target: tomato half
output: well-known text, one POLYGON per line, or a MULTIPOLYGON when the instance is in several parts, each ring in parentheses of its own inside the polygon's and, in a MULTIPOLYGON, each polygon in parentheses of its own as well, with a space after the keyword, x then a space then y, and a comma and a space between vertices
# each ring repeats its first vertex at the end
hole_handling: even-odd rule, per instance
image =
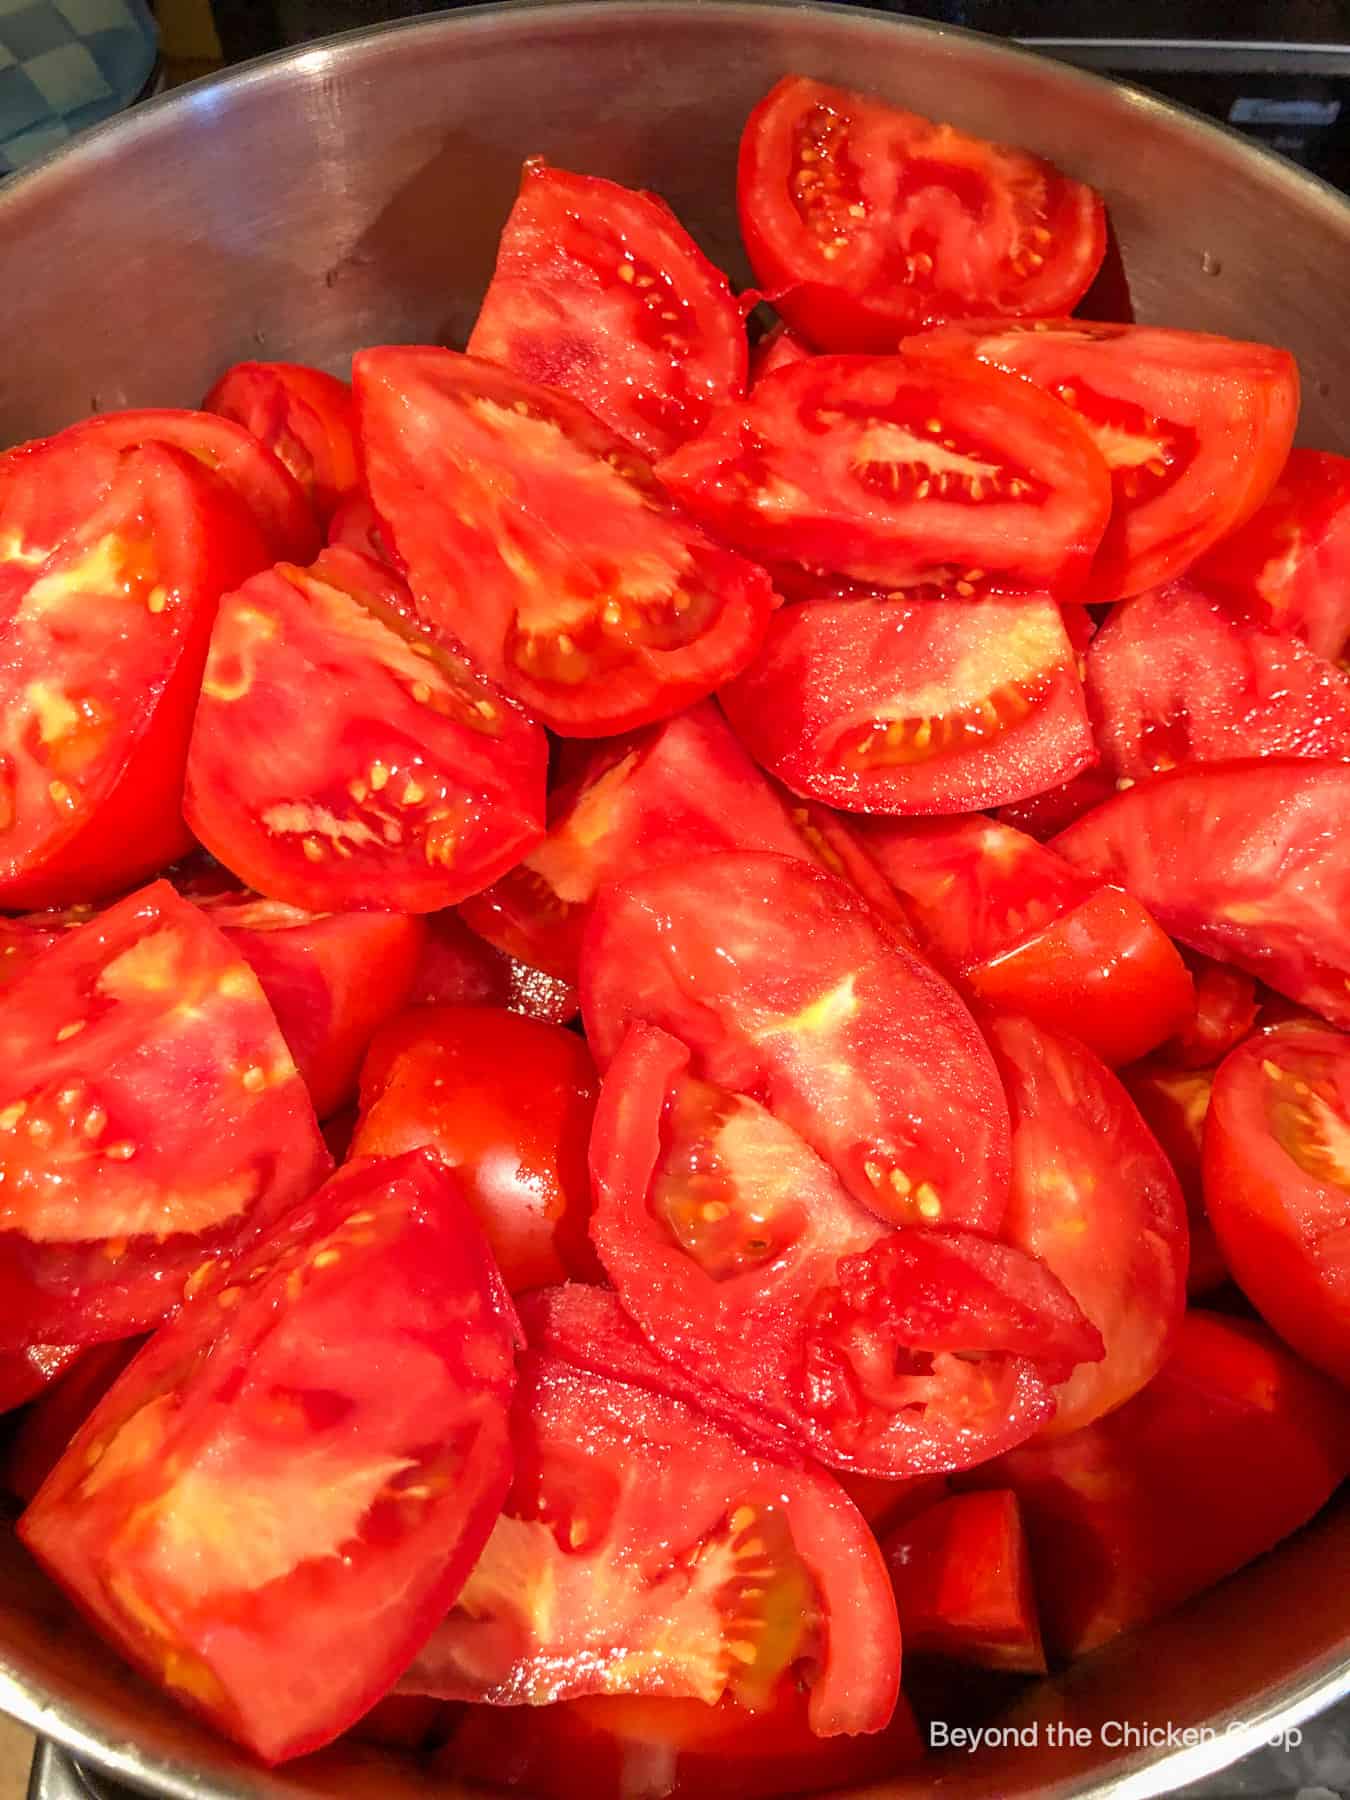
POLYGON ((183 1279, 214 1254, 249 1241, 321 1181, 330 1166, 308 1096, 253 972, 202 912, 160 881, 122 901, 52 949, 9 990, 0 1025, 0 1350, 42 1341, 78 1343, 134 1334, 157 1322, 177 1304, 183 1279))
POLYGON ((813 351, 785 324, 780 322, 764 335, 751 353, 749 374, 751 385, 778 368, 809 360, 813 351))
POLYGON ((3 1460, 3 1485, 26 1504, 32 1500, 65 1453, 77 1431, 146 1340, 141 1337, 63 1351, 67 1360, 61 1373, 26 1412, 5 1449, 3 1460))
POLYGON ((1191 948, 1239 967, 1339 1024, 1350 1025, 1350 845, 1342 828, 1350 803, 1350 768, 1338 763, 1268 759, 1182 768, 1132 789, 1086 815, 1054 840, 1052 847, 1072 863, 1134 894, 1169 933, 1191 948))
POLYGON ((701 430, 716 403, 744 393, 748 351, 741 307, 722 273, 706 258, 662 199, 602 178, 572 173, 533 159, 524 164, 520 190, 501 234, 495 269, 467 347, 469 354, 512 370, 532 382, 569 392, 609 427, 650 456, 661 456, 701 430))
POLYGON ((1229 1055, 1216 1074, 1204 1138, 1204 1190, 1208 1212, 1230 1271, 1243 1292, 1280 1336, 1303 1356, 1350 1386, 1350 1134, 1350 1040, 1322 1025, 1287 1025, 1253 1038, 1229 1055))
POLYGON ((605 889, 595 903, 583 945, 581 991, 588 1041, 603 1070, 631 1024, 642 1020, 671 1032, 691 1048, 694 1074, 763 1103, 831 1164, 850 1193, 872 1211, 903 1223, 937 1223, 996 1231, 1007 1199, 1007 1112, 996 1070, 970 1015, 948 984, 895 938, 843 882, 802 862, 765 854, 721 853, 654 870, 605 889))
POLYGON ((274 454, 299 484, 321 524, 326 524, 340 504, 357 490, 361 477, 351 390, 347 383, 316 368, 294 363, 252 361, 231 365, 203 399, 203 410, 237 421, 274 454))
POLYGON ((743 131, 738 170, 738 201, 742 234, 756 275, 785 319, 821 349, 883 351, 923 324, 982 313, 1033 316, 1070 311, 1090 285, 1104 256, 1106 237, 1103 201, 1091 188, 1063 176, 1049 162, 852 92, 800 76, 787 76, 755 107, 743 131))
POLYGON ((763 571, 716 545, 664 494, 642 455, 573 399, 474 358, 432 348, 387 348, 360 351, 353 368, 370 493, 407 567, 418 606, 429 619, 455 634, 491 677, 548 726, 566 736, 602 736, 673 714, 717 687, 749 662, 777 599, 763 571))
POLYGON ((509 956, 488 943, 466 925, 455 908, 431 914, 426 919, 427 939, 409 997, 409 1005, 472 1005, 501 1006, 525 1016, 565 1025, 577 1015, 580 1000, 574 987, 556 977, 509 956))
POLYGON ((105 1397, 19 1523, 22 1541, 120 1651, 175 1697, 271 1764, 328 1742, 380 1698, 454 1598, 488 1536, 511 1477, 508 1422, 515 1320, 484 1240, 451 1177, 426 1157, 418 1154, 349 1165, 292 1214, 273 1238, 202 1291, 149 1344, 105 1397))
POLYGON ((397 578, 357 553, 330 547, 310 571, 280 564, 225 598, 216 621, 188 761, 184 813, 200 841, 244 882, 269 898, 313 911, 375 909, 428 912, 454 903, 496 879, 542 834, 547 752, 545 738, 436 635, 391 605, 397 578))
POLYGON ((961 599, 989 592, 1070 595, 1083 583, 1110 513, 1110 485, 1105 464, 1087 434, 1065 408, 1025 383, 969 360, 964 366, 935 365, 899 357, 816 357, 760 378, 748 400, 720 408, 702 435, 657 464, 657 476, 709 529, 748 554, 772 563, 793 563, 889 589, 921 588, 961 599))
POLYGON ((1268 496, 1288 455, 1298 414, 1299 386, 1297 366, 1288 351, 1198 333, 1070 320, 1041 321, 1018 325, 997 320, 946 329, 904 344, 905 352, 942 361, 975 359, 1018 375, 1057 396, 1087 429, 1111 472, 1112 514, 1081 600, 1110 601, 1164 584, 1253 514, 1268 496))
POLYGON ((1229 1274, 1205 1207, 1201 1170, 1204 1128, 1216 1071, 1179 1066, 1160 1057, 1147 1060, 1121 1072, 1121 1079, 1143 1120, 1166 1155, 1177 1178, 1187 1207, 1190 1248, 1186 1287, 1191 1295, 1204 1295, 1226 1283, 1229 1274))
POLYGON ((33 1400, 64 1375, 85 1352, 82 1346, 35 1343, 22 1350, 0 1354, 0 1413, 9 1412, 33 1400))

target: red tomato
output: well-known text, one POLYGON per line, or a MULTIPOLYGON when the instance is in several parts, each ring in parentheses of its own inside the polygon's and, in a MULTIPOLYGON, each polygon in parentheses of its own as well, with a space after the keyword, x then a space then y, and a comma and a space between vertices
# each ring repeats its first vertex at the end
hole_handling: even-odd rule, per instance
POLYGON ((145 877, 190 847, 180 808, 188 740, 214 613, 220 594, 263 567, 268 554, 256 530, 233 496, 186 455, 158 444, 119 454, 88 450, 77 432, 0 461, 0 627, 5 635, 0 697, 5 725, 0 737, 0 902, 9 907, 51 906, 100 898, 145 877))
POLYGON ((750 115, 742 135, 737 184, 742 235, 758 279, 788 322, 821 349, 883 351, 925 323, 982 314, 1033 316, 1070 311, 1090 285, 1106 251, 1105 214, 1099 195, 1027 152, 998 145, 867 97, 798 75, 783 78, 750 115))
POLYGON ((1046 1665, 1038 1621, 1030 1558, 1016 1497, 1009 1491, 993 1491, 948 1497, 887 1534, 882 1545, 891 1573, 908 1653, 930 1652, 974 1665, 1027 1674, 1045 1673, 1046 1665))
POLYGON ((1130 891, 1169 933, 1190 947, 1245 970, 1337 1023, 1350 1026, 1350 943, 1344 922, 1350 917, 1350 841, 1342 828, 1350 806, 1350 768, 1338 763, 1271 759, 1184 768, 1129 790, 1082 818, 1053 841, 1053 848, 1077 866, 1130 891))
POLYGON ((51 950, 9 990, 0 1022, 0 1350, 37 1342, 83 1342, 134 1334, 158 1322, 176 1303, 182 1280, 212 1254, 248 1242, 321 1181, 329 1164, 309 1099, 254 974, 206 917, 161 881, 122 901, 51 950))
POLYGON ((602 178, 568 172, 532 158, 524 165, 519 193, 501 234, 495 270, 467 347, 470 355, 496 363, 537 384, 569 392, 605 424, 649 456, 658 457, 701 430, 717 402, 744 394, 748 348, 741 307, 722 273, 706 258, 662 199, 602 178))
POLYGON ((1296 363, 1287 351, 1192 332, 1069 320, 1016 325, 994 320, 970 326, 955 326, 904 346, 906 352, 960 363, 972 358, 1016 374, 1056 395, 1088 429, 1111 472, 1112 515, 1081 600, 1109 601, 1161 585, 1183 572, 1196 558, 1252 515, 1269 495, 1288 454, 1298 414, 1299 386, 1296 363))
POLYGON ((1230 1271, 1249 1300, 1286 1342, 1315 1364, 1350 1386, 1350 1165, 1345 1147, 1350 1126, 1350 1041, 1324 1026, 1291 1024, 1254 1037, 1229 1055, 1217 1072, 1204 1137, 1204 1187, 1207 1209, 1230 1271))
POLYGON ((35 1343, 23 1350, 0 1354, 0 1413, 9 1412, 34 1399, 62 1377, 85 1352, 82 1346, 35 1343))
POLYGON ((1350 677, 1290 636, 1235 623, 1218 604, 1185 582, 1140 596, 1117 608, 1089 647, 1085 688, 1105 769, 1114 776, 1136 779, 1185 763, 1267 756, 1350 759, 1350 677))
POLYGON ((1074 1657, 1162 1614, 1270 1548, 1316 1513, 1350 1470, 1350 1402, 1335 1385, 1297 1360, 1259 1326, 1193 1311, 1184 1319, 1174 1352, 1160 1374, 1126 1406, 1067 1438, 1021 1447, 966 1478, 979 1487, 1012 1488, 1018 1498, 1029 1540, 1045 1641, 1053 1654, 1074 1657))
POLYGON ((387 530, 377 515, 366 491, 362 488, 349 495, 335 511, 328 523, 326 540, 329 547, 344 547, 361 553, 390 566, 400 573, 405 573, 389 540, 387 530))
POLYGON ((1308 643, 1314 652, 1334 660, 1341 657, 1350 634, 1350 459, 1324 452, 1295 448, 1264 505, 1242 527, 1220 541, 1194 568, 1196 579, 1235 613, 1263 628, 1285 632, 1308 643))
POLYGON ((63 1371, 24 1416, 6 1447, 3 1464, 4 1486, 26 1504, 31 1501, 61 1459, 79 1427, 146 1341, 140 1337, 77 1349, 67 1347, 61 1354, 67 1359, 63 1371))
POLYGON ((1012 1015, 990 1018, 986 1030, 1004 1078, 1013 1122, 1013 1168, 1009 1206, 1003 1229, 1005 1240, 1038 1259, 1056 1275, 1103 1338, 1105 1358, 1079 1367, 1057 1395, 1057 1411, 1043 1435, 1061 1436, 1118 1407, 1151 1380, 1170 1352, 1185 1308, 1188 1249, 1187 1213, 1176 1175, 1120 1083, 1083 1044, 1012 1015))
POLYGON ((623 1303, 656 1350, 809 1446, 828 1464, 885 1477, 931 1474, 968 1466, 1027 1437, 1054 1413, 1050 1387, 1067 1379, 1077 1363, 1101 1354, 1101 1339, 1057 1280, 1028 1255, 973 1232, 894 1227, 859 1205, 806 1143, 754 1099, 689 1076, 690 1051, 662 1031, 636 1026, 605 1077, 592 1141, 593 1239, 623 1303))
POLYGON ((784 324, 780 322, 768 331, 751 352, 749 372, 751 385, 779 368, 809 360, 812 354, 811 349, 784 324))
POLYGON ((409 1005, 473 1005, 496 1006, 556 1024, 565 1024, 575 1017, 580 1003, 574 986, 502 953, 469 929, 455 908, 427 916, 427 939, 409 998, 409 1005))
POLYGON ((96 909, 93 903, 81 903, 64 909, 34 912, 21 917, 0 918, 0 992, 4 991, 48 949, 61 941, 68 931, 80 928, 93 917, 96 909))
POLYGON ((1070 595, 1082 584, 1110 513, 1110 484, 1103 460, 1075 418, 1029 384, 976 365, 940 366, 899 358, 830 357, 813 358, 761 378, 747 401, 719 409, 703 434, 658 464, 658 478, 711 530, 752 557, 843 575, 884 588, 920 588, 963 599, 989 592, 1070 595))
POLYGON ((1214 1070, 1180 1067, 1159 1057, 1121 1071, 1121 1078, 1139 1113, 1169 1159, 1187 1206, 1190 1247, 1187 1286, 1190 1295, 1207 1294, 1228 1280, 1227 1268, 1207 1215, 1202 1189, 1201 1164, 1204 1127, 1214 1080, 1214 1070))
POLYGON ((946 1496, 949 1490, 948 1478, 944 1475, 920 1476, 892 1479, 863 1475, 841 1470, 835 1472, 835 1478, 878 1535, 928 1509, 946 1496))
POLYGON ((776 614, 757 660, 720 694, 728 717, 747 749, 794 791, 854 811, 924 813, 974 810, 1038 792, 1071 776, 1096 758, 1080 681, 1058 611, 1051 603, 993 599, 956 607, 949 602, 849 597, 794 604, 776 614))
POLYGON ((455 1171, 491 1243, 508 1289, 515 1292, 576 1276, 594 1279, 599 1271, 586 1234, 591 1202, 586 1155, 599 1080, 582 1040, 556 1025, 487 1007, 416 1008, 385 1026, 375 1038, 362 1070, 360 1118, 351 1148, 354 1155, 390 1155, 424 1146, 455 1171))
POLYGON ((1098 766, 1082 770, 1067 781, 1020 801, 1006 804, 997 809, 996 816, 1003 822, 1041 841, 1047 840, 1066 828, 1084 813, 1111 797, 1117 790, 1115 780, 1098 766))
POLYGON ((350 385, 318 369, 294 363, 253 361, 234 364, 223 374, 204 399, 202 409, 239 422, 273 454, 294 477, 323 525, 329 521, 339 504, 357 491, 361 476, 350 385))
POLYGON ((329 1742, 378 1700, 451 1603, 487 1539, 510 1480, 508 1420, 515 1321, 484 1240, 450 1176, 422 1154, 349 1166, 291 1215, 277 1235, 199 1294, 155 1335, 88 1420, 18 1526, 23 1542, 121 1652, 173 1695, 271 1764, 329 1742))
POLYGON ((1085 877, 1044 847, 1010 827, 978 815, 950 820, 868 822, 864 841, 908 905, 926 951, 940 968, 978 997, 1003 1010, 1020 1013, 1051 1031, 1071 1033, 1112 1066, 1135 1060, 1191 1019, 1195 1007, 1191 981, 1179 953, 1144 908, 1126 894, 1085 877))
POLYGON ((595 902, 583 949, 581 991, 587 1035, 600 1068, 607 1066, 630 1025, 642 1020, 679 1036, 692 1051, 694 1075, 759 1100, 831 1164, 852 1196, 885 1218, 996 1231, 1007 1201, 1007 1112, 996 1070, 970 1015, 948 985, 895 938, 841 881, 802 862, 765 854, 721 853, 662 868, 608 887, 595 902))
POLYGON ((1256 1024, 1259 1008, 1256 984, 1250 975, 1190 950, 1183 955, 1194 985, 1196 1011, 1175 1037, 1160 1046, 1159 1060, 1182 1070, 1214 1067, 1247 1036, 1256 1024))
POLYGON ((644 458, 573 399, 472 358, 429 347, 362 350, 355 359, 354 376, 368 480, 376 508, 389 525, 423 614, 458 637, 489 675, 544 723, 565 736, 603 736, 675 713, 737 673, 754 653, 777 599, 764 572, 716 545, 663 493, 644 458))
POLYGON ((330 548, 310 571, 280 565, 225 598, 216 622, 189 755, 185 813, 200 841, 243 881, 269 898, 312 911, 374 909, 427 912, 450 905, 494 880, 542 834, 547 752, 544 737, 439 639, 389 605, 377 565, 353 552, 330 548))

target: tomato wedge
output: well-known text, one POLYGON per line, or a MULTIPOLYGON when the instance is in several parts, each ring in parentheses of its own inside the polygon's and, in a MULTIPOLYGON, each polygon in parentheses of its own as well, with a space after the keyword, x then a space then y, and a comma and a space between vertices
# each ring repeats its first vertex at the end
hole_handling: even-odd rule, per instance
POLYGON ((358 489, 361 476, 350 385, 318 369, 296 363, 251 361, 230 366, 203 400, 203 410, 238 422, 271 451, 297 481, 322 525, 326 525, 339 505, 358 489))
POLYGON ((899 1221, 997 1230, 1005 1206, 1008 1164, 1006 1106, 992 1061, 968 1012, 948 985, 894 937, 840 880, 801 862, 767 854, 720 853, 653 870, 601 892, 583 944, 581 991, 587 1035, 598 1064, 604 1070, 631 1024, 642 1020, 677 1035, 691 1048, 694 1074, 762 1102, 832 1165, 847 1190, 866 1207, 899 1221))
POLYGON ((1023 377, 1058 397, 1085 426, 1107 464, 1111 476, 1112 514, 1081 600, 1110 601, 1163 585, 1257 511, 1274 486, 1289 452, 1298 415, 1299 383, 1295 359, 1285 350, 1186 331, 1062 319, 1017 325, 995 320, 950 327, 904 345, 907 354, 961 364, 972 358, 1023 377))
POLYGON ((326 542, 331 547, 343 547, 359 552, 391 567, 401 574, 406 573, 389 540, 387 529, 377 515, 365 489, 361 488, 348 496, 333 513, 328 523, 326 542))
POLYGON ((152 1339, 87 1421, 19 1524, 22 1541, 125 1655, 179 1700, 271 1764, 327 1743, 379 1699, 454 1598, 488 1536, 511 1477, 508 1419, 515 1320, 480 1232, 449 1175, 420 1154, 348 1166, 291 1215, 273 1238, 202 1291, 152 1339))
POLYGON ((659 463, 656 474, 684 505, 727 542, 762 560, 843 575, 884 589, 915 587, 963 599, 989 592, 1069 596, 1083 583, 1110 513, 1110 482, 1102 458, 1079 423, 1049 397, 975 362, 945 366, 899 357, 816 357, 761 377, 747 401, 719 408, 702 435, 659 463))
POLYGON ((1065 782, 1016 802, 1008 803, 996 809, 996 816, 1003 822, 1039 841, 1049 840, 1085 813, 1113 796, 1117 790, 1115 780, 1098 765, 1083 770, 1065 782))
POLYGON ((778 368, 809 360, 812 354, 811 349, 784 324, 780 322, 764 335, 750 355, 750 380, 752 384, 778 368))
POLYGON ((1106 250, 1105 214, 1100 196, 1036 156, 979 138, 863 95, 801 76, 787 76, 755 107, 743 131, 738 170, 738 201, 742 233, 755 273, 787 321, 818 347, 831 350, 885 350, 925 323, 980 314, 1035 316, 1070 311, 1091 284, 1106 250))
POLYGON ((543 833, 546 739, 434 633, 396 609, 397 577, 355 552, 330 547, 310 571, 280 564, 225 598, 216 623, 189 755, 184 811, 199 840, 244 882, 269 898, 312 911, 376 909, 428 912, 454 903, 496 879, 543 833))
POLYGON ((0 993, 6 989, 48 949, 57 943, 71 930, 79 929, 93 917, 96 909, 92 903, 79 903, 68 908, 35 912, 23 916, 0 918, 0 993))
POLYGON ((64 1455, 73 1437, 109 1388, 145 1343, 143 1336, 79 1348, 67 1348, 61 1353, 66 1360, 62 1370, 24 1415, 6 1446, 3 1461, 3 1485, 26 1504, 31 1501, 64 1455))
POLYGON ((406 564, 418 606, 432 622, 454 633, 493 679, 541 721, 564 736, 603 736, 676 713, 735 674, 752 657, 777 599, 764 572, 716 545, 663 493, 643 456, 571 398, 476 359, 433 348, 384 348, 359 352, 353 368, 370 494, 406 564))
POLYGON ((1191 1295, 1205 1295, 1228 1281, 1227 1267, 1208 1217, 1204 1201, 1201 1170, 1204 1129, 1212 1091, 1215 1070, 1181 1067, 1159 1056, 1121 1071, 1121 1079, 1143 1120, 1168 1159, 1180 1185, 1187 1207, 1190 1248, 1186 1287, 1191 1295))
POLYGON ((507 955, 470 930, 456 909, 447 909, 426 917, 427 939, 409 998, 409 1005, 500 1006, 529 1017, 564 1025, 575 1017, 580 1005, 575 988, 558 978, 507 955))
POLYGON ((61 1378, 85 1353, 82 1346, 35 1343, 19 1351, 0 1354, 0 1413, 6 1413, 28 1403, 61 1378))
POLYGON ((748 349, 741 308, 722 273, 703 255, 664 200, 599 177, 577 174, 531 159, 523 167, 520 190, 501 234, 495 270, 467 347, 469 354, 503 366, 531 381, 570 393, 607 425, 650 457, 661 456, 701 430, 716 403, 745 392, 748 349))
POLYGON ((1256 1023, 1260 1005, 1255 981, 1246 973, 1189 950, 1183 956, 1194 984, 1195 1012, 1175 1037, 1160 1046, 1160 1059, 1179 1069, 1213 1068, 1250 1033, 1256 1023))
POLYGON ((183 1279, 213 1255, 249 1241, 321 1181, 329 1166, 311 1104, 255 976, 206 916, 160 881, 117 904, 50 951, 10 989, 0 1019, 0 1350, 41 1342, 78 1343, 134 1334, 155 1324, 176 1305, 183 1279))

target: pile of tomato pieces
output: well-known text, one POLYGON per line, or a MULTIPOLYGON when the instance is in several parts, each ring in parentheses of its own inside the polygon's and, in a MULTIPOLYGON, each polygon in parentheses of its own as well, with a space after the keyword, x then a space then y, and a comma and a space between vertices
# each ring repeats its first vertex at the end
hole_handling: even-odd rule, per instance
POLYGON ((1074 316, 1106 245, 1100 197, 1035 157, 793 75, 750 116, 738 176, 745 248, 780 321, 750 346, 749 309, 658 198, 529 162, 470 346, 361 349, 350 384, 292 363, 236 364, 195 410, 102 415, 0 459, 0 1396, 3 1472, 25 1546, 139 1673, 268 1763, 307 1754, 344 1734, 434 1754, 450 1774, 544 1796, 767 1795, 866 1781, 923 1755, 923 1716, 954 1716, 1158 1616, 1303 1526, 1350 1469, 1350 461, 1291 447, 1298 372, 1279 348, 1074 316))

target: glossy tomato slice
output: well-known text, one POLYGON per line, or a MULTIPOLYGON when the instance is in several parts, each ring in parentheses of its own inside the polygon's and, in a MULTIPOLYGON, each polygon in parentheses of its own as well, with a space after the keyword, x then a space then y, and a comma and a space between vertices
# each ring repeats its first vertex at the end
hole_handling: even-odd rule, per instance
POLYGON ((580 999, 574 987, 558 978, 503 953, 470 930, 456 909, 447 909, 426 917, 427 939, 408 1002, 412 1005, 473 1005, 502 1006, 516 1013, 564 1025, 577 1016, 580 999))
POLYGON ((251 361, 230 366, 203 400, 203 410, 237 421, 274 454, 296 480, 322 525, 328 522, 339 505, 358 489, 361 477, 351 390, 347 383, 316 368, 294 363, 251 361))
POLYGON ((764 335, 751 353, 749 370, 751 384, 780 367, 788 366, 811 359, 812 351, 786 324, 780 322, 764 335))
POLYGON ((0 991, 5 990, 47 950, 62 940, 68 931, 79 929, 93 917, 97 909, 94 904, 85 902, 61 909, 40 911, 25 915, 0 918, 0 991))
POLYGON ((1104 256, 1106 237, 1103 202, 1092 189, 1063 176, 1049 162, 852 92, 797 75, 780 81, 751 114, 741 139, 737 192, 742 234, 757 277, 786 319, 821 349, 884 350, 925 323, 980 314, 1035 316, 1070 311, 1090 285, 1104 256))
POLYGON ((307 1094, 254 974, 204 914, 159 881, 119 903, 51 950, 9 990, 0 1018, 0 1346, 15 1350, 33 1342, 81 1342, 131 1335, 156 1323, 177 1305, 183 1279, 210 1256, 251 1240, 324 1178, 329 1162, 307 1094))
POLYGON ((1081 600, 1110 601, 1164 584, 1254 513, 1270 493, 1289 452, 1298 413, 1299 383, 1295 361, 1287 351, 1198 333, 1058 319, 1018 325, 997 321, 950 328, 905 344, 907 354, 961 362, 972 358, 1019 375, 1058 397, 1086 427, 1111 471, 1112 515, 1081 600))
POLYGON ((1228 1056, 1216 1074, 1204 1139, 1204 1188, 1207 1208, 1227 1264, 1238 1285, 1279 1335, 1302 1355, 1350 1387, 1350 1039, 1323 1026, 1289 1024, 1252 1038, 1228 1056))
POLYGON ((437 636, 396 608, 397 578, 355 552, 330 547, 310 571, 281 564, 225 598, 216 623, 189 755, 185 814, 201 842, 249 886, 275 900, 306 909, 435 911, 491 883, 543 833, 546 739, 437 636))
POLYGON ((901 944, 843 882, 802 862, 765 854, 721 853, 654 870, 604 890, 595 903, 583 947, 581 990, 588 1040, 602 1070, 633 1023, 648 1022, 683 1039, 693 1054, 693 1074, 762 1102, 831 1164, 852 1196, 886 1218, 997 1230, 1007 1198, 1007 1113, 996 1071, 971 1017, 948 984, 901 944))
POLYGON ((643 456, 573 399, 479 360, 428 347, 362 350, 355 359, 354 376, 369 489, 407 567, 418 606, 429 619, 455 634, 491 677, 545 724, 564 735, 591 737, 622 731, 681 710, 739 671, 756 649, 776 599, 765 572, 716 545, 662 491, 643 456))
POLYGON ((76 433, 0 460, 0 855, 0 902, 9 907, 59 906, 120 891, 184 852, 192 841, 180 817, 183 778, 193 714, 217 599, 266 564, 267 552, 251 521, 228 490, 182 453, 159 445, 107 455, 87 450, 76 433))
POLYGON ((1085 816, 1054 840, 1053 848, 1075 865, 1130 891, 1174 938, 1221 961, 1231 962, 1338 1024, 1350 1025, 1350 844, 1342 827, 1350 804, 1350 768, 1337 763, 1271 759, 1179 769, 1126 792, 1085 816))
POLYGON ((510 1480, 509 1407, 515 1321, 484 1240, 450 1175, 416 1154, 350 1165, 287 1218, 277 1235, 200 1292, 147 1346, 94 1412, 19 1524, 23 1541, 118 1649, 172 1694, 270 1763, 329 1742, 385 1692, 451 1602, 487 1538, 510 1480))
POLYGON ((1215 1070, 1187 1068, 1157 1057, 1121 1071, 1121 1079, 1142 1118, 1171 1163, 1187 1206, 1190 1251, 1186 1286, 1191 1295, 1204 1295, 1225 1284, 1229 1274, 1205 1208, 1201 1171, 1204 1130, 1214 1079, 1215 1070))
POLYGON ((719 409, 703 434, 658 464, 659 479, 710 529, 751 556, 847 576, 885 589, 920 587, 961 599, 988 592, 1071 595, 1083 582, 1110 512, 1110 485, 1104 461, 1079 423, 1043 394, 968 359, 964 366, 922 363, 903 357, 817 357, 760 378, 748 400, 719 409))
POLYGON ((467 347, 469 354, 512 370, 530 381, 570 393, 607 425, 649 456, 658 457, 701 430, 715 404, 745 390, 748 349, 741 308, 722 273, 703 254, 663 200, 599 177, 577 174, 531 159, 524 164, 520 190, 500 238, 495 270, 467 347))
POLYGON ((26 1504, 31 1501, 61 1459, 78 1429, 146 1340, 141 1337, 78 1348, 66 1348, 64 1369, 22 1417, 3 1454, 3 1485, 26 1504))
POLYGON ((987 600, 959 606, 946 601, 828 598, 788 606, 775 616, 757 659, 719 697, 746 749, 794 791, 854 811, 941 813, 975 810, 1030 795, 1071 777, 1096 759, 1082 687, 1057 607, 1046 601, 987 600))

